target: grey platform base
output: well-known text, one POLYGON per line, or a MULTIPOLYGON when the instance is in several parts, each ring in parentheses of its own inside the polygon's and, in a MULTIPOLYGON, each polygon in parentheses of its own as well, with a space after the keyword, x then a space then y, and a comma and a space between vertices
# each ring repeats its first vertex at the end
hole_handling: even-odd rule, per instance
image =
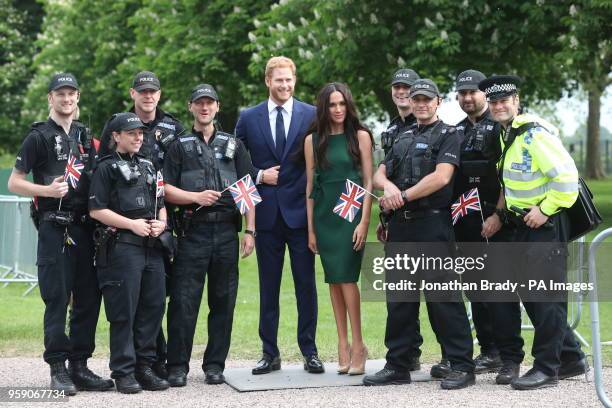
MULTIPOLYGON (((226 369, 224 373, 226 379, 226 383, 235 389, 240 392, 303 388, 337 387, 362 385, 363 375, 357 376, 340 375, 336 373, 337 367, 337 363, 325 363, 325 373, 321 374, 309 374, 303 369, 303 365, 289 365, 283 364, 282 369, 268 374, 260 375, 252 375, 251 368, 244 368, 226 369)), ((366 374, 371 374, 376 372, 384 367, 385 360, 368 360, 366 367, 366 374)), ((427 371, 416 371, 411 373, 411 377, 413 382, 428 381, 434 381, 427 371)))

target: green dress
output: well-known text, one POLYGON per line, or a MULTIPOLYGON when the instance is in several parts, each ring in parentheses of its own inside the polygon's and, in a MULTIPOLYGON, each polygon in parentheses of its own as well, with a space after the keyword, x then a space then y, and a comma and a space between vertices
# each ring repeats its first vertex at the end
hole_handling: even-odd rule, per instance
MULTIPOLYGON (((355 217, 353 222, 349 222, 333 212, 340 195, 345 188, 346 178, 362 186, 362 180, 359 170, 355 168, 347 148, 347 140, 344 134, 329 135, 328 141, 327 156, 329 167, 324 169, 315 166, 313 189, 310 197, 314 200, 313 218, 318 249, 324 272, 326 283, 346 283, 358 281, 360 272, 363 250, 354 251, 352 239, 354 231, 361 219, 362 211, 361 209, 355 217)), ((318 143, 318 136, 313 133, 313 147, 318 143)))

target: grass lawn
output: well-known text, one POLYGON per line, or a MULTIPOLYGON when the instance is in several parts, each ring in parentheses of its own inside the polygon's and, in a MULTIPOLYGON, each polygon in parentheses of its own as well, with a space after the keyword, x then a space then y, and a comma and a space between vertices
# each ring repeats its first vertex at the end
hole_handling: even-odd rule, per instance
MULTIPOLYGON (((18 284, 12 284, 5 288, 0 288, 0 356, 31 355, 41 355, 43 350, 42 322, 43 314, 43 303, 36 290, 26 297, 21 296, 26 287, 18 284)), ((257 270, 255 255, 240 262, 240 283, 235 314, 230 359, 256 359, 260 356, 261 345, 258 335, 258 319, 259 311, 257 270)), ((287 256, 281 291, 281 317, 279 335, 279 345, 283 359, 298 360, 300 355, 296 340, 297 323, 295 295, 287 256)), ((317 275, 319 306, 317 341, 321 357, 326 361, 336 360, 337 340, 335 327, 327 286, 324 282, 322 268, 317 258, 317 275)), ((362 307, 364 336, 372 358, 383 358, 385 354, 384 337, 386 314, 385 304, 380 302, 363 302, 362 307)), ((608 225, 612 219, 612 181, 588 182, 595 194, 598 206, 608 225)), ((439 348, 432 333, 426 314, 426 307, 421 307, 421 326, 424 339, 422 360, 432 362, 439 358, 439 348)), ((193 357, 201 360, 203 346, 206 342, 206 325, 207 307, 204 299, 197 327, 193 357)), ((603 341, 612 340, 612 303, 600 303, 600 320, 603 341)), ((108 356, 108 324, 102 311, 98 327, 96 356, 108 356)), ((590 342, 591 332, 588 304, 584 304, 581 322, 577 330, 590 342)), ((525 350, 529 356, 533 332, 523 331, 526 342, 525 350)), ((373 213, 369 241, 375 241, 374 232, 378 215, 373 213)), ((612 346, 604 347, 607 362, 612 361, 612 346)))

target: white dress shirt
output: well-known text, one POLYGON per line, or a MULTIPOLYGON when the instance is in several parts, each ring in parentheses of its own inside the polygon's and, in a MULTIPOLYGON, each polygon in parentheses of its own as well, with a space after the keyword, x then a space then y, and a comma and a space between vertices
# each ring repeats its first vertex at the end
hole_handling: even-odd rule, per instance
MULTIPOLYGON (((278 106, 275 102, 268 98, 268 107, 270 126, 272 136, 276 146, 276 121, 278 112, 276 108, 278 106)), ((287 137, 289 130, 292 115, 293 105, 293 98, 290 98, 286 103, 282 105, 282 112, 285 130, 285 137, 287 137)))

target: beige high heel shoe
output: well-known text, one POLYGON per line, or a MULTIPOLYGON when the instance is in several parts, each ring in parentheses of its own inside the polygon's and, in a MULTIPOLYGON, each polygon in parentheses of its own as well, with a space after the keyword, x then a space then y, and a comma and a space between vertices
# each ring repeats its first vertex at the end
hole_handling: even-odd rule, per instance
POLYGON ((358 360, 353 358, 357 356, 352 356, 352 359, 350 367, 348 371, 348 375, 361 375, 365 373, 365 366, 368 356, 368 348, 364 345, 361 355, 362 355, 362 358, 358 360))
POLYGON ((338 374, 347 374, 349 371, 351 358, 350 353, 350 346, 349 344, 345 350, 341 350, 340 345, 338 348, 338 368, 337 370, 338 374))

